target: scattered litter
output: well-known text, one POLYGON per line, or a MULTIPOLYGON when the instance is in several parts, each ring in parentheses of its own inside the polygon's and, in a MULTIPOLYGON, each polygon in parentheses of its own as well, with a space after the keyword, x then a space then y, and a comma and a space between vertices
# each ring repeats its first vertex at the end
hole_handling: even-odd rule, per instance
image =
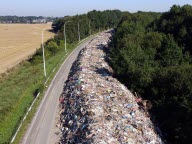
POLYGON ((140 109, 142 101, 136 97, 123 85, 116 79, 112 77, 113 71, 105 60, 105 54, 104 49, 108 47, 107 44, 111 36, 111 32, 104 32, 92 40, 85 48, 81 50, 77 59, 72 66, 68 79, 65 83, 63 92, 59 100, 61 104, 60 117, 60 121, 57 126, 61 129, 62 136, 60 142, 63 144, 71 143, 86 144, 92 143, 103 144, 134 144, 138 143, 153 144, 159 144, 163 143, 156 131, 156 128, 151 121, 146 111, 140 109))

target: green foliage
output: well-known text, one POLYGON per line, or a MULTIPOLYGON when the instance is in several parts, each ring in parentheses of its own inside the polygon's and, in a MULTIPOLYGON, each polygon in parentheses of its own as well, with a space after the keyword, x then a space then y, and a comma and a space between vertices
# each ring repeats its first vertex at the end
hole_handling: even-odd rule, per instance
POLYGON ((190 131, 191 131, 192 125, 191 118, 192 120, 192 98, 191 100, 192 94, 192 66, 190 65, 181 65, 177 66, 160 69, 157 71, 157 75, 154 79, 154 81, 151 88, 150 96, 153 102, 154 107, 152 111, 157 117, 157 119, 160 123, 161 128, 164 132, 168 134, 166 137, 169 141, 180 143, 187 143, 192 140, 191 139, 192 135, 190 131))
POLYGON ((116 77, 134 92, 136 92, 145 99, 149 100, 152 104, 151 113, 156 122, 158 122, 166 140, 171 143, 191 143, 192 137, 191 131, 192 127, 192 69, 191 50, 189 46, 191 46, 191 38, 192 7, 188 5, 182 7, 174 5, 170 11, 159 16, 159 14, 151 13, 145 13, 139 12, 134 14, 124 13, 111 42, 111 49, 109 55, 111 59, 110 63, 114 71, 116 77))
POLYGON ((118 10, 107 10, 102 12, 100 11, 93 10, 93 11, 87 13, 87 14, 72 16, 74 17, 67 16, 61 19, 58 19, 53 22, 53 27, 54 31, 58 33, 58 37, 59 39, 63 39, 64 37, 63 31, 64 23, 68 21, 72 21, 68 23, 67 22, 66 27, 67 43, 73 43, 76 41, 78 41, 78 23, 79 23, 81 38, 82 39, 88 36, 93 33, 97 32, 100 30, 98 29, 103 30, 114 27, 116 26, 121 18, 122 12, 118 10))
MULTIPOLYGON (((42 49, 39 49, 32 59, 23 63, 12 71, 6 76, 2 79, 0 81, 0 92, 1 90, 0 97, 0 143, 9 143, 19 123, 22 119, 28 108, 34 99, 38 92, 42 92, 44 88, 44 84, 45 80, 43 73, 42 54, 42 49)), ((57 45, 59 49, 59 50, 52 54, 52 48, 46 50, 46 53, 50 53, 50 55, 46 55, 46 65, 47 75, 50 75, 53 70, 57 65, 63 57, 65 54, 65 52, 62 44, 61 46, 57 45)), ((55 45, 55 41, 51 40, 44 45, 46 49, 46 47, 55 45)), ((74 47, 74 45, 69 45, 68 48, 69 53, 74 47)))
POLYGON ((180 65, 183 60, 183 55, 182 48, 180 48, 176 42, 174 40, 172 36, 168 35, 166 37, 165 35, 162 41, 161 46, 158 50, 156 56, 157 54, 156 58, 160 63, 160 65, 164 67, 180 65))
POLYGON ((176 5, 174 5, 170 10, 170 11, 165 13, 161 16, 160 20, 156 22, 157 27, 156 30, 162 32, 166 34, 172 34, 179 45, 183 47, 185 51, 190 51, 188 52, 192 53, 191 44, 192 46, 192 6, 190 5, 185 5, 181 7, 176 5))
POLYGON ((46 46, 45 48, 47 52, 48 51, 53 55, 57 53, 60 49, 56 42, 54 41, 49 41, 46 46))

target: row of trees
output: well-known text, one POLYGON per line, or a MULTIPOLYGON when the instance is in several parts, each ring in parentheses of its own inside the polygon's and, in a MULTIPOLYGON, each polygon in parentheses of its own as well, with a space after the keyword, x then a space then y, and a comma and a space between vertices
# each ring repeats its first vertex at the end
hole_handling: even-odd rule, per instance
POLYGON ((58 39, 63 39, 64 33, 63 35, 63 30, 64 24, 68 21, 72 21, 69 23, 67 23, 66 27, 67 43, 72 43, 78 41, 78 23, 79 23, 81 38, 84 38, 100 30, 105 30, 103 29, 111 28, 117 25, 121 18, 122 12, 118 10, 114 10, 98 11, 94 10, 92 11, 91 11, 86 14, 79 15, 73 16, 65 16, 65 17, 61 19, 57 19, 53 24, 53 28, 56 33, 58 33, 58 39))
POLYGON ((34 20, 38 20, 45 19, 47 23, 48 22, 51 22, 57 19, 58 18, 53 17, 49 17, 37 16, 0 16, 0 23, 33 23, 34 20))
MULTIPOLYGON (((99 27, 101 30, 115 26, 118 24, 121 18, 122 12, 118 10, 112 10, 102 11, 104 12, 94 10, 85 14, 73 16, 67 16, 63 18, 57 19, 56 18, 52 25, 53 29, 57 35, 52 39, 48 40, 45 44, 45 54, 46 58, 48 58, 52 56, 61 51, 64 51, 64 36, 63 32, 64 28, 64 23, 71 21, 70 23, 67 23, 66 28, 67 40, 67 44, 76 44, 78 40, 78 21, 79 23, 80 33, 82 39, 90 35, 90 31, 92 34, 99 31, 99 27)), ((41 63, 42 61, 42 49, 38 49, 36 53, 29 61, 34 64, 41 63)))
POLYGON ((150 110, 155 122, 158 123, 162 131, 167 142, 174 143, 189 143, 192 139, 192 134, 191 132, 192 126, 192 63, 191 54, 192 50, 190 45, 192 37, 192 6, 186 5, 182 7, 174 5, 170 11, 162 14, 156 13, 148 13, 140 12, 132 14, 128 13, 124 15, 119 23, 111 44, 112 50, 111 48, 109 56, 111 60, 111 65, 114 70, 116 77, 134 92, 137 92, 140 96, 152 103, 150 110))

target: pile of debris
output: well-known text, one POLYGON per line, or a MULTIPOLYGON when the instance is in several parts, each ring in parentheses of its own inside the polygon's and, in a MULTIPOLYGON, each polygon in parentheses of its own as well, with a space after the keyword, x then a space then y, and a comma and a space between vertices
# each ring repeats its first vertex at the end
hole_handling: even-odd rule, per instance
POLYGON ((65 83, 64 90, 60 98, 61 107, 60 116, 60 122, 59 126, 61 130, 62 134, 60 142, 64 144, 69 143, 81 143, 86 144, 90 143, 105 144, 118 144, 116 143, 126 144, 145 143, 158 144, 163 143, 156 131, 155 127, 148 116, 141 99, 136 98, 128 89, 112 76, 113 71, 105 60, 106 58, 104 50, 107 46, 108 41, 110 40, 111 34, 110 32, 103 32, 95 38, 83 49, 81 51, 77 59, 71 69, 68 79, 65 83))

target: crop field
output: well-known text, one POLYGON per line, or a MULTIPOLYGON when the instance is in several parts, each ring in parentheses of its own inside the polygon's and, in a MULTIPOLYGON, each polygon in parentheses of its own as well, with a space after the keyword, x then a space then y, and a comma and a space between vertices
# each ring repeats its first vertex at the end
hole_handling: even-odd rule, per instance
POLYGON ((26 59, 30 56, 35 52, 37 48, 40 48, 41 44, 41 33, 43 29, 46 29, 44 33, 44 42, 54 36, 54 33, 48 31, 51 29, 51 23, 46 23, 48 24, 0 24, 0 74, 5 72, 9 69, 20 63, 22 61, 26 59))

